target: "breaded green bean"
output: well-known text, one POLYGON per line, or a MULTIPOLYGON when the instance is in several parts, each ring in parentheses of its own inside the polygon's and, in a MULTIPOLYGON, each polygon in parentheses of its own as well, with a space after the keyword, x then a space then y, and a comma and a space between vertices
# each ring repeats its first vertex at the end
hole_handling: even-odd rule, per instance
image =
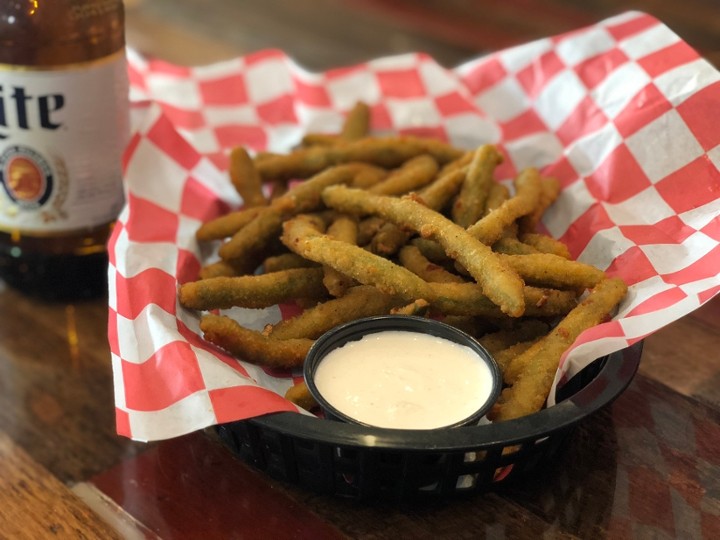
POLYGON ((226 214, 202 224, 196 232, 196 239, 199 241, 211 241, 230 237, 256 218, 261 212, 263 208, 255 207, 243 209, 226 214))
POLYGON ((298 149, 286 155, 269 157, 257 163, 258 170, 264 179, 283 178, 307 178, 331 166, 351 162, 359 162, 368 163, 388 168, 393 168, 420 154, 430 154, 441 164, 447 163, 463 155, 463 151, 441 141, 410 136, 368 137, 341 145, 298 149))
POLYGON ((179 289, 179 302, 186 308, 201 310, 223 309, 235 306, 258 309, 299 298, 321 298, 327 294, 322 282, 322 268, 299 268, 266 274, 232 277, 215 277, 181 285, 179 289))
POLYGON ((368 135, 370 127, 370 120, 371 112, 369 107, 365 102, 358 101, 348 113, 343 123, 340 135, 342 139, 349 141, 357 140, 368 135))
POLYGON ((284 195, 273 200, 269 207, 262 207, 256 218, 242 228, 228 241, 220 247, 218 252, 221 258, 228 260, 245 258, 260 249, 280 233, 282 222, 285 216, 314 210, 321 206, 320 194, 325 187, 338 183, 350 182, 358 172, 364 169, 365 165, 352 163, 333 167, 316 175, 309 179, 292 187, 284 195))
POLYGON ((300 381, 287 390, 284 397, 291 402, 304 409, 309 411, 318 407, 318 403, 317 402, 310 392, 305 381, 300 381))
POLYGON ((241 360, 260 365, 282 369, 290 369, 302 366, 313 341, 309 339, 301 339, 283 340, 271 339, 256 331, 245 328, 229 317, 210 314, 201 317, 200 326, 204 338, 241 360))
POLYGON ((483 216, 500 207, 504 202, 510 198, 510 194, 509 189, 505 185, 498 182, 492 182, 488 191, 488 196, 485 202, 485 208, 484 206, 483 216))
POLYGON ((519 236, 519 240, 523 243, 532 247, 542 253, 549 253, 568 259, 572 258, 567 246, 562 242, 544 234, 538 233, 523 233, 519 236))
POLYGON ((426 154, 422 154, 408 160, 398 168, 390 172, 386 178, 368 189, 370 193, 382 195, 399 195, 408 193, 421 187, 429 183, 434 178, 437 173, 439 168, 437 162, 432 156, 426 154))
POLYGON ((517 238, 507 235, 509 236, 503 236, 492 245, 493 250, 498 253, 508 255, 518 255, 535 254, 540 253, 536 248, 517 239, 517 238))
POLYGON ((399 225, 419 232, 423 237, 435 240, 442 245, 447 254, 462 265, 481 286, 486 295, 507 314, 514 317, 522 316, 524 309, 523 283, 519 276, 511 269, 486 245, 469 235, 465 229, 455 224, 440 214, 409 198, 398 198, 374 195, 358 190, 341 186, 331 186, 323 191, 323 200, 329 206, 347 212, 359 214, 377 214, 399 225))
POLYGON ((530 213, 525 215, 518 219, 519 229, 520 233, 534 233, 546 210, 552 205, 559 195, 561 187, 560 182, 555 178, 541 178, 540 186, 541 190, 537 205, 530 213))
POLYGON ((230 152, 229 172, 230 178, 233 185, 242 198, 245 206, 248 207, 265 206, 268 202, 262 190, 262 180, 255 166, 255 163, 249 155, 246 149, 242 147, 236 147, 230 152))
POLYGON ((540 193, 540 176, 537 170, 533 168, 528 168, 521 172, 515 180, 516 194, 506 201, 502 205, 479 220, 467 229, 470 234, 485 244, 491 245, 501 238, 504 230, 522 216, 532 212, 537 204, 540 193))
MULTIPOLYGON (((429 283, 433 294, 429 299, 435 309, 444 314, 451 315, 476 315, 490 317, 496 319, 503 317, 503 313, 484 293, 480 286, 474 283, 429 283)), ((576 304, 576 294, 572 291, 562 291, 554 289, 547 289, 525 286, 523 290, 525 305, 525 315, 529 317, 551 317, 568 313, 576 304)))
POLYGON ((387 294, 396 295, 410 301, 421 298, 427 298, 431 293, 428 283, 406 269, 388 260, 373 254, 360 247, 334 240, 323 234, 306 215, 301 215, 284 222, 281 241, 291 250, 307 258, 332 267, 363 284, 374 285, 387 294))
POLYGON ((526 319, 519 322, 508 329, 499 330, 482 336, 478 340, 493 356, 502 350, 507 348, 520 342, 538 338, 548 333, 549 329, 549 325, 542 321, 535 319, 526 319))
POLYGON ((428 282, 449 283, 463 283, 467 281, 461 276, 452 273, 440 266, 432 262, 424 256, 418 247, 414 245, 406 245, 399 252, 398 257, 401 264, 428 282))
POLYGON ((390 222, 385 222, 379 229, 372 239, 369 246, 371 251, 379 255, 388 257, 393 255, 405 244, 406 244, 412 233, 403 229, 394 223, 390 222))
MULTIPOLYGON (((357 244, 358 227, 357 218, 348 215, 342 214, 334 219, 327 229, 327 235, 331 238, 354 245, 357 244)), ((323 266, 324 272, 323 282, 330 295, 336 297, 340 297, 344 295, 349 288, 356 284, 352 278, 329 266, 323 266)))
POLYGON ((483 145, 476 150, 468 169, 458 195, 453 204, 451 212, 452 220, 459 225, 466 228, 478 221, 483 215, 490 189, 494 182, 494 170, 503 160, 502 156, 493 145, 483 145))
POLYGON ((627 293, 627 287, 622 280, 614 278, 601 281, 580 304, 569 313, 543 338, 521 355, 515 358, 505 370, 504 378, 513 385, 504 390, 492 413, 492 420, 497 421, 513 419, 533 413, 541 409, 547 398, 562 356, 584 330, 599 324, 615 309, 627 293))
POLYGON ((362 285, 350 288, 344 296, 326 301, 304 311, 295 317, 280 322, 273 326, 267 335, 274 339, 308 338, 315 339, 337 325, 362 317, 385 314, 391 309, 403 303, 400 299, 384 293, 372 286, 362 285))
POLYGON ((463 182, 467 172, 467 166, 458 168, 454 168, 444 173, 440 173, 437 179, 427 186, 418 192, 418 199, 427 207, 439 211, 443 209, 456 194, 460 188, 463 182))
POLYGON ((592 288, 606 277, 603 271, 593 266, 547 253, 539 253, 535 254, 513 255, 500 255, 501 259, 504 261, 520 275, 526 283, 538 286, 543 286, 562 289, 579 289, 592 288))
POLYGON ((294 253, 283 253, 266 258, 262 263, 263 273, 271 273, 296 268, 306 268, 318 266, 315 262, 305 259, 294 253))

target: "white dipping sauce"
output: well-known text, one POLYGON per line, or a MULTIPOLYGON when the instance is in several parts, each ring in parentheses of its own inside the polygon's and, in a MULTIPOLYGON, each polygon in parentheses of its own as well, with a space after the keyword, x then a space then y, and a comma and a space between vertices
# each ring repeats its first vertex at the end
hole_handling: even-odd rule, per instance
POLYGON ((492 391, 492 372, 484 360, 470 348, 443 338, 417 332, 392 330, 373 333, 331 351, 319 362, 314 379, 318 390, 331 405, 348 416, 366 424, 381 427, 405 429, 430 429, 451 425, 472 415, 488 398, 492 391))

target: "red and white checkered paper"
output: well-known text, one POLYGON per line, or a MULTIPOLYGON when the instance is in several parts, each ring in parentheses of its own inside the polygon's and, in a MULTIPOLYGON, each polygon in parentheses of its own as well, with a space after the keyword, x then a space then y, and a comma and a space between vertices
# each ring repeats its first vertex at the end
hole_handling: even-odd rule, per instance
MULTIPOLYGON (((571 376, 593 359, 633 343, 693 310, 720 291, 720 129, 720 74, 668 28, 647 14, 631 12, 584 29, 504 50, 447 70, 425 54, 405 54, 321 73, 308 72, 281 51, 268 50, 214 65, 189 68, 146 59, 129 52, 135 130, 126 154, 127 202, 111 240, 109 331, 114 373, 118 433, 139 440, 161 440, 217 424, 277 411, 298 410, 281 396, 294 380, 289 374, 272 372, 228 356, 201 340, 197 314, 179 307, 176 297, 178 283, 193 280, 216 246, 199 246, 193 236, 200 224, 242 203, 226 176, 227 152, 236 145, 282 152, 291 149, 306 132, 338 131, 345 114, 358 99, 372 105, 373 132, 410 133, 438 137, 469 150, 483 143, 498 143, 508 158, 498 171, 499 179, 508 179, 525 166, 537 166, 562 182, 562 194, 543 222, 548 232, 567 243, 573 256, 625 279, 631 288, 615 319, 583 333, 563 360, 555 382, 571 376)), ((230 310, 243 325, 259 329, 283 316, 276 307, 264 310, 230 310)))

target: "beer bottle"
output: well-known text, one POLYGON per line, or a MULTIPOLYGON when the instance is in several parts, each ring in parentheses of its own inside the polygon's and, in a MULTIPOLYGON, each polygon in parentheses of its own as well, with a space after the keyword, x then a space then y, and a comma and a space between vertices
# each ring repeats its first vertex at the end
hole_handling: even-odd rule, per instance
POLYGON ((0 3, 0 277, 8 284, 24 292, 45 298, 65 300, 103 296, 107 291, 107 239, 123 203, 121 160, 128 133, 128 87, 124 43, 124 16, 122 0, 13 0, 0 3))

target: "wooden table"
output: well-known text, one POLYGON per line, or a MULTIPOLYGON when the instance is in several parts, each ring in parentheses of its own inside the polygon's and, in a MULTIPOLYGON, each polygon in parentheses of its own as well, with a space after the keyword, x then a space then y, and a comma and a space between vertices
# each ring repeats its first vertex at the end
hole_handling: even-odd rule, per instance
MULTIPOLYGON (((717 299, 647 339, 640 371, 627 391, 614 404, 582 424, 562 460, 532 482, 465 499, 416 505, 360 504, 313 494, 272 480, 246 466, 204 432, 148 445, 115 436, 106 300, 54 305, 26 297, 0 284, 0 538, 479 538, 579 537, 584 538, 719 538, 720 530, 720 304, 717 299)), ((569 3, 561 1, 510 0, 480 4, 456 0, 306 0, 302 2, 231 0, 127 0, 127 34, 129 43, 143 52, 185 65, 206 63, 269 47, 280 47, 310 69, 325 69, 392 53, 423 49, 449 67, 486 51, 576 28, 633 7, 656 15, 717 65, 720 55, 720 18, 713 0, 569 3)))

